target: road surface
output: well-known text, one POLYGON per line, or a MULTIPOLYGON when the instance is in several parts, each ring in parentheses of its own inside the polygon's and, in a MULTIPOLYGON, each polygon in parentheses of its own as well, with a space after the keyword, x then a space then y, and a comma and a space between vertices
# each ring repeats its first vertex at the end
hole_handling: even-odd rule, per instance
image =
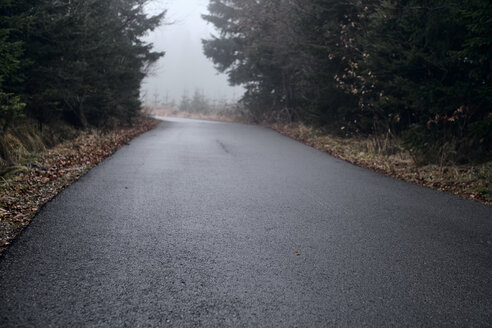
POLYGON ((131 142, 48 203, 0 261, 0 327, 361 327, 428 326, 483 327, 492 325, 492 208, 393 179, 347 163, 262 127, 202 121, 171 119, 131 142))

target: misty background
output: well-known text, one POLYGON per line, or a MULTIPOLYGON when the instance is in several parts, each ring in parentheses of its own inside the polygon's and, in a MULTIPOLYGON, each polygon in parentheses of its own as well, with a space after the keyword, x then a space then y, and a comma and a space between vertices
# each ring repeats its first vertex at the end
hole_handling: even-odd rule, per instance
POLYGON ((156 13, 166 9, 167 11, 165 23, 146 37, 146 41, 153 43, 155 51, 165 51, 166 55, 153 66, 149 75, 142 83, 142 97, 147 105, 155 105, 174 103, 178 105, 184 94, 191 96, 197 91, 209 99, 234 101, 241 97, 244 91, 241 87, 230 87, 225 74, 219 74, 215 69, 212 62, 203 54, 201 40, 207 38, 216 33, 213 27, 202 19, 201 15, 207 13, 208 0, 156 0, 149 2, 147 7, 148 13, 156 13))

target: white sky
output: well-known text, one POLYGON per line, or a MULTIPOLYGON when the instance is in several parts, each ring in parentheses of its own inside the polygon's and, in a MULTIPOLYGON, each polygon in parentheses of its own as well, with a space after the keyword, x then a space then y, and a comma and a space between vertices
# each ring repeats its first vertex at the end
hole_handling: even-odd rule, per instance
POLYGON ((170 102, 173 98, 178 104, 185 90, 191 96, 197 88, 209 98, 214 99, 238 99, 243 94, 243 89, 239 87, 230 87, 226 76, 217 72, 210 60, 203 55, 201 40, 209 38, 214 31, 213 27, 202 20, 201 15, 207 13, 208 0, 151 0, 148 6, 148 12, 158 12, 167 8, 166 22, 172 24, 162 26, 147 36, 146 41, 154 43, 154 49, 158 51, 165 51, 166 55, 153 68, 149 76, 143 81, 142 92, 146 101, 152 104, 157 100, 161 102, 167 98, 170 102))

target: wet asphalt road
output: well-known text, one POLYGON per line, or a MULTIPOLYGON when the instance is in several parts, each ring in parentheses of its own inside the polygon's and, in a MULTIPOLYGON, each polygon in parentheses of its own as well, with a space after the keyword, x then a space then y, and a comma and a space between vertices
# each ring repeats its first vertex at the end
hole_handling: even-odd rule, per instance
POLYGON ((353 327, 428 326, 483 327, 492 325, 492 208, 392 179, 346 163, 262 127, 175 119, 132 141, 50 202, 0 261, 0 327, 268 327, 353 327))

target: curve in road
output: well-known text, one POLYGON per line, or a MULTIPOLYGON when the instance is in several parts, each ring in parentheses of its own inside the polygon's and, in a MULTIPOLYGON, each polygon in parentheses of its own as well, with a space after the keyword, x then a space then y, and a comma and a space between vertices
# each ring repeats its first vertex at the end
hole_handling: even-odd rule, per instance
POLYGON ((393 179, 352 165, 306 146, 266 128, 246 125, 176 119, 169 119, 117 152, 49 202, 0 261, 0 327, 113 327, 210 326, 278 327, 367 326, 378 327, 401 326, 491 326, 492 319, 492 208, 393 179))

